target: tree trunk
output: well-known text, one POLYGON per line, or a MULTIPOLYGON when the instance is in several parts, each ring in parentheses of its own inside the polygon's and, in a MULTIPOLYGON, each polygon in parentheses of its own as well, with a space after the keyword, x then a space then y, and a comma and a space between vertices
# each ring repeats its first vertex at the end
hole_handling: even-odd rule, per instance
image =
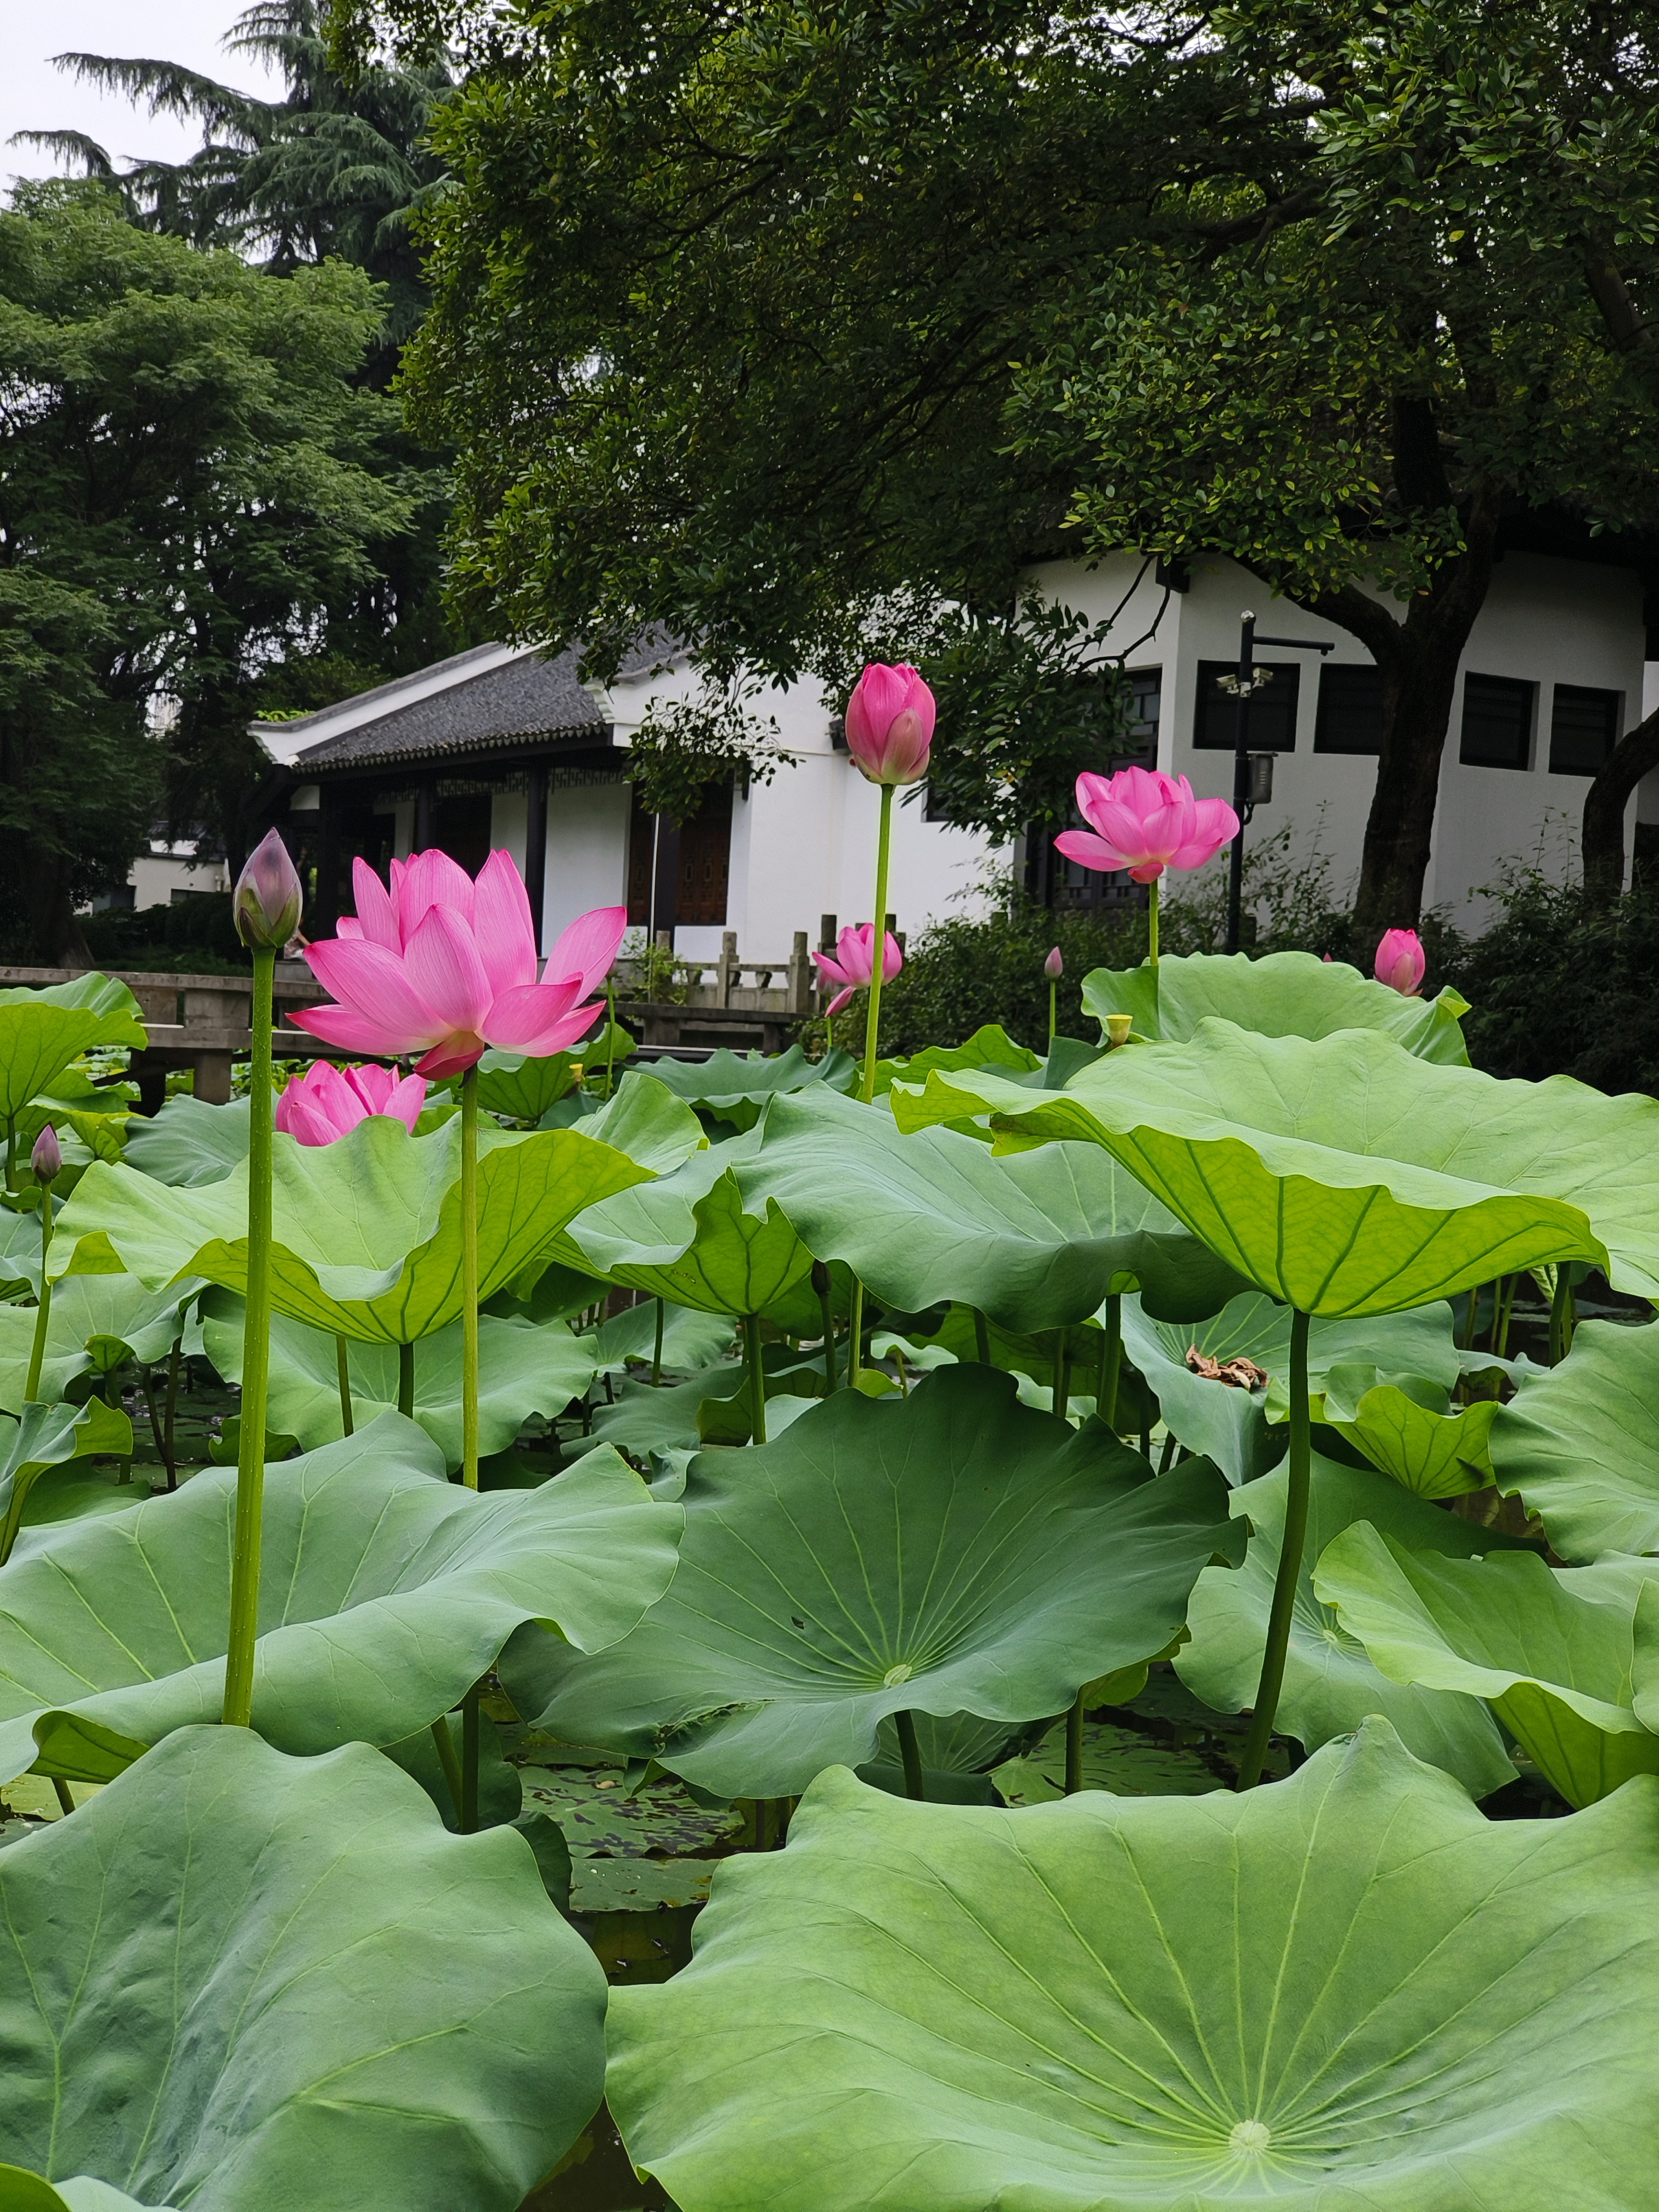
POLYGON ((1630 797, 1644 777, 1659 765, 1659 708, 1620 738, 1606 764, 1594 779, 1587 793, 1583 817, 1582 847, 1584 886, 1595 898, 1607 902, 1620 895, 1624 883, 1624 817, 1630 797))
POLYGON ((43 965, 91 967, 92 956, 73 908, 69 856, 26 840, 22 867, 23 884, 35 955, 43 965))

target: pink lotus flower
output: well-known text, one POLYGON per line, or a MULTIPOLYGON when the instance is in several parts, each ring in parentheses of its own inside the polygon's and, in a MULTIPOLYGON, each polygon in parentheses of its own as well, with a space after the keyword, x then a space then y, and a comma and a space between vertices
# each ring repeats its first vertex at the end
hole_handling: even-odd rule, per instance
POLYGON ((934 696, 916 670, 908 665, 866 665, 848 702, 844 717, 848 750, 868 781, 896 787, 915 783, 926 776, 936 715, 934 696))
MULTIPOLYGON (((860 928, 848 927, 840 932, 835 957, 817 951, 811 955, 819 966, 821 985, 833 981, 845 986, 826 1007, 826 1017, 832 1017, 846 1006, 858 988, 867 987, 872 980, 874 952, 874 925, 867 924, 860 928)), ((893 934, 885 933, 882 963, 882 982, 890 982, 903 968, 902 954, 893 934)))
POLYGON ((526 892, 509 854, 493 851, 475 883, 450 857, 434 848, 392 863, 391 891, 361 859, 353 864, 358 915, 341 920, 337 938, 308 945, 306 960, 336 1002, 296 1014, 295 1022, 327 1043, 349 1051, 389 1056, 419 1051, 416 1073, 440 1078, 468 1069, 492 1046, 542 1058, 579 1041, 601 1009, 598 1001, 580 1003, 611 966, 627 923, 625 907, 595 909, 579 918, 560 936, 538 982, 536 945, 526 892))
POLYGON ((1377 947, 1374 971, 1377 980, 1405 996, 1416 995, 1426 970, 1426 957, 1418 933, 1413 930, 1395 928, 1385 933, 1377 947))
POLYGON ((1239 834, 1239 820, 1232 807, 1221 799, 1195 799, 1188 779, 1129 766, 1109 778, 1086 772, 1078 777, 1076 803, 1096 832, 1066 831, 1055 839, 1056 847, 1068 859, 1103 872, 1127 870, 1135 883, 1152 884, 1169 867, 1185 872, 1202 866, 1239 834))
POLYGON ((317 1061, 301 1078, 289 1082, 276 1103, 274 1126, 307 1146, 333 1143, 371 1114, 396 1117, 412 1131, 426 1099, 427 1082, 416 1074, 400 1078, 395 1071, 371 1065, 339 1069, 326 1061, 317 1061))

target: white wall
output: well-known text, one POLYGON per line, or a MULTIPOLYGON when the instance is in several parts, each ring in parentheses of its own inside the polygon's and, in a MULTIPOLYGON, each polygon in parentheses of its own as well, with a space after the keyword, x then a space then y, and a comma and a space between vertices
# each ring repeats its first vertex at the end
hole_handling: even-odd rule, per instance
POLYGON ((127 882, 134 888, 134 908, 142 908, 170 904, 173 891, 219 892, 230 888, 224 861, 197 863, 177 855, 154 854, 138 858, 128 871, 127 882))
MULTIPOLYGON (((548 804, 548 833, 544 902, 543 951, 548 951, 565 927, 580 915, 594 908, 624 903, 626 896, 629 801, 629 787, 621 781, 551 791, 548 804)), ((518 799, 521 818, 525 800, 518 799)))
MULTIPOLYGON (((1462 661, 1462 670, 1522 678, 1536 685, 1533 759, 1526 771, 1463 765, 1459 757, 1463 690, 1461 672, 1443 758, 1425 904, 1444 906, 1460 927, 1479 928, 1492 911, 1480 892, 1509 860, 1542 866, 1559 878, 1576 871, 1586 777, 1551 774, 1547 767, 1553 685, 1559 683, 1614 690, 1623 696, 1622 731, 1640 716, 1644 685, 1642 591, 1631 570, 1515 552, 1501 560, 1462 661)), ((1241 612, 1254 609, 1261 633, 1334 642, 1330 663, 1367 663, 1370 657, 1350 634, 1279 599, 1239 565, 1217 555, 1194 561, 1190 590, 1165 598, 1150 568, 1135 588, 1140 556, 1122 553, 1087 569, 1077 563, 1049 563, 1035 572, 1047 594, 1100 619, 1123 604, 1112 638, 1127 647, 1156 623, 1156 634, 1127 653, 1127 666, 1163 668, 1159 766, 1188 776, 1199 794, 1231 797, 1232 757, 1193 746, 1199 662, 1236 658, 1241 612)), ((1376 770, 1373 758, 1314 752, 1320 656, 1261 645, 1258 658, 1301 664, 1296 750, 1276 757, 1273 801, 1255 817, 1259 833, 1292 824, 1294 848, 1305 857, 1316 843, 1335 859, 1332 888, 1345 896, 1356 878, 1376 770)), ((1659 818, 1659 793, 1644 788, 1638 805, 1659 818)))

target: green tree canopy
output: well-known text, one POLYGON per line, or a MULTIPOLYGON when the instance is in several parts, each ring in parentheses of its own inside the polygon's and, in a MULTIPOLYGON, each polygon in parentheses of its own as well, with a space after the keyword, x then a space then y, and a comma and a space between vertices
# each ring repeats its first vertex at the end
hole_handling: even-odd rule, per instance
POLYGON ((264 665, 310 636, 330 599, 373 574, 376 550, 408 530, 421 481, 384 466, 386 442, 398 429, 395 403, 353 380, 382 315, 369 279, 339 262, 273 279, 228 251, 207 252, 134 228, 106 187, 63 184, 26 187, 0 221, 0 834, 6 856, 0 877, 24 908, 39 954, 55 960, 79 948, 75 901, 122 875, 150 822, 164 769, 171 770, 175 801, 234 842, 246 779, 248 694, 264 665), (149 708, 171 700, 178 710, 167 738, 150 734, 149 708))

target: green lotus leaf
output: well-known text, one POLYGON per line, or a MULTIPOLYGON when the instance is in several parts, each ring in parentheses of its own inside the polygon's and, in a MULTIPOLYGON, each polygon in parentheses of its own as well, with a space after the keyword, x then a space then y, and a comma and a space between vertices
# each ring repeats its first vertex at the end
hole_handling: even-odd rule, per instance
POLYGON ((809 1060, 798 1042, 781 1054, 736 1054, 724 1048, 714 1050, 705 1062, 687 1062, 667 1059, 653 1063, 651 1075, 692 1108, 699 1109, 741 1131, 752 1127, 769 1100, 779 1095, 822 1085, 835 1091, 847 1091, 856 1081, 859 1063, 847 1052, 837 1048, 816 1061, 809 1060))
POLYGON ((39 1212, 32 1208, 20 1211, 0 1206, 0 1300, 38 1297, 40 1279, 41 1237, 39 1212))
POLYGON ((986 1074, 931 1075, 924 1095, 895 1091, 894 1115, 906 1127, 991 1109, 994 1126, 1015 1145, 1092 1137, 1146 1183, 1192 1231, 1261 1288, 1311 1314, 1358 1316, 1403 1310, 1547 1261, 1583 1260, 1605 1267, 1615 1289, 1659 1297, 1659 1184, 1648 1164, 1659 1141, 1659 1100, 1606 1096, 1559 1076, 1540 1084, 1499 1081, 1467 1068, 1431 1066, 1379 1033, 1349 1030, 1320 1041, 1261 1036, 1211 1019, 1187 1043, 1111 1052, 1060 1094, 1032 1093, 986 1074))
MULTIPOLYGON (((532 1413, 553 1419, 591 1383, 596 1368, 590 1352, 561 1322, 544 1324, 487 1315, 480 1316, 478 1391, 479 1451, 487 1455, 508 1449, 532 1413)), ((339 1439, 342 1432, 337 1340, 333 1335, 276 1315, 271 1323, 268 1431, 293 1436, 307 1451, 339 1439)), ((416 1350, 414 1419, 437 1443, 452 1469, 461 1465, 462 1323, 459 1321, 421 1341, 416 1350)), ((398 1407, 399 1354, 392 1346, 358 1343, 348 1346, 355 1428, 398 1407)), ((216 1291, 203 1332, 206 1355, 225 1381, 240 1383, 244 1329, 242 1301, 216 1291)))
POLYGON ((477 1101, 484 1111, 533 1125, 549 1108, 574 1088, 581 1062, 576 1055, 566 1052, 538 1059, 495 1049, 485 1052, 478 1064, 477 1101))
MULTIPOLYGON (((188 1283, 155 1291, 132 1274, 102 1274, 66 1278, 54 1285, 40 1388, 44 1398, 58 1398, 74 1376, 89 1371, 109 1373, 134 1358, 148 1362, 163 1358, 181 1332, 180 1307, 185 1298, 201 1285, 188 1283)), ((0 1306, 0 1410, 20 1413, 23 1403, 37 1316, 35 1308, 0 1306)))
POLYGON ((228 2212, 511 2212, 575 2137, 602 2090, 605 1980, 590 1951, 548 1902, 531 1850, 509 1829, 449 1836, 419 1787, 361 1744, 313 1760, 286 1757, 246 1729, 181 1731, 68 1819, 0 1854, 0 2006, 7 2022, 7 2089, 0 2119, 0 2151, 46 2174, 91 2173, 145 2203, 228 2212))
POLYGON ((1339 1368, 1327 1376, 1322 1417, 1382 1471, 1414 1495, 1431 1500, 1455 1497, 1487 1487, 1493 1477, 1488 1441, 1498 1401, 1491 1398, 1455 1409, 1438 1387, 1413 1377, 1401 1382, 1376 1381, 1373 1367, 1339 1368))
MULTIPOLYGON (((356 1738, 376 1745, 400 1741, 459 1704, 522 1621, 542 1620, 586 1648, 616 1640, 661 1593, 672 1574, 680 1509, 657 1500, 614 1453, 602 1450, 539 1488, 478 1493, 447 1482, 440 1451, 416 1425, 388 1413, 350 1439, 266 1468, 253 1723, 272 1743, 306 1753, 356 1738)), ((118 1516, 70 1523, 0 1571, 0 1774, 18 1774, 43 1754, 54 1714, 141 1745, 221 1711, 236 1471, 215 1468, 118 1516)), ((73 1764, 72 1743, 58 1771, 94 1780, 73 1764)))
POLYGON ((135 2199, 87 2176, 76 2177, 54 2186, 38 2175, 9 2166, 0 2166, 0 2212, 155 2212, 155 2209, 139 2205, 135 2199))
MULTIPOLYGON (((726 1363, 699 1370, 684 1382, 658 1387, 624 1380, 617 1386, 614 1404, 595 1407, 592 1419, 592 1442, 605 1443, 639 1460, 648 1461, 653 1453, 696 1449, 700 1441, 699 1410, 706 1398, 735 1398, 745 1387, 745 1370, 741 1363, 726 1363)), ((579 1446, 566 1447, 573 1456, 580 1455, 579 1446)))
POLYGON ((49 1087, 32 1098, 15 1119, 16 1149, 20 1158, 31 1148, 41 1128, 51 1120, 62 1139, 72 1133, 80 1139, 91 1156, 116 1161, 124 1157, 125 1134, 129 1121, 135 1118, 137 1097, 137 1086, 116 1081, 97 1082, 84 1070, 72 1066, 56 1077, 49 1087))
POLYGON ((48 1471, 92 1454, 129 1457, 132 1450, 132 1425, 125 1414, 94 1398, 83 1405, 33 1403, 23 1407, 21 1419, 0 1423, 0 1565, 9 1558, 33 1492, 48 1471))
POLYGON ((905 1397, 875 1403, 848 1389, 811 1407, 775 1443, 697 1456, 685 1477, 686 1534, 669 1595, 607 1658, 576 1663, 551 1638, 520 1635, 502 1656, 501 1676, 516 1708, 560 1738, 647 1755, 723 1797, 793 1796, 827 1765, 871 1761, 882 1718, 906 1710, 1018 1723, 1064 1711, 1082 1682, 1163 1650, 1182 1627, 1191 1584, 1212 1555, 1241 1547, 1216 1470, 1198 1461, 1161 1480, 1097 1424, 1079 1431, 1018 1405, 1008 1378, 968 1366, 941 1369, 905 1397))
POLYGON ((1096 1146, 1075 1146, 998 1158, 981 1143, 947 1128, 902 1136, 888 1115, 854 1101, 820 1092, 777 1100, 769 1112, 759 1146, 736 1170, 748 1204, 775 1198, 817 1258, 846 1261, 883 1304, 912 1313, 953 1298, 1021 1333, 1057 1327, 1094 1315, 1109 1291, 1139 1286, 1150 1304, 1175 1320, 1207 1316, 1243 1286, 1237 1275, 1187 1234, 1164 1206, 1096 1146))
POLYGON ((1506 1551, 1464 1560, 1417 1551, 1363 1522, 1349 1528, 1318 1553, 1312 1582, 1321 1601, 1335 1609, 1342 1630, 1362 1643, 1374 1664, 1392 1680, 1487 1698, 1508 1729, 1568 1802, 1580 1808, 1609 1794, 1633 1774, 1659 1772, 1659 1735, 1649 1732, 1634 1710, 1636 1599, 1647 1576, 1659 1575, 1659 1562, 1628 1578, 1608 1577, 1595 1567, 1553 1571, 1533 1552, 1506 1551))
POLYGON ((666 1177, 707 1145, 707 1137, 694 1112, 671 1094, 653 1073, 631 1070, 623 1077, 614 1095, 582 1118, 582 1134, 624 1153, 653 1176, 666 1177))
MULTIPOLYGON (((1122 1796, 1205 1795, 1227 1785, 1199 1750, 1186 1744, 1167 1744, 1121 1725, 1085 1719, 1082 1734, 1081 1788, 1122 1796)), ((1002 1800, 1012 1807, 1047 1803, 1065 1796, 1068 1724, 1063 1719, 1054 1723, 1030 1752, 1006 1761, 994 1770, 993 1778, 1002 1800)))
MULTIPOLYGON (((1310 1566, 1328 1545, 1356 1523, 1368 1524, 1419 1550, 1462 1559, 1512 1542, 1410 1497, 1380 1474, 1334 1462, 1316 1453, 1312 1460, 1309 1523, 1295 1598, 1276 1729, 1313 1749, 1358 1727, 1367 1714, 1383 1713, 1414 1755, 1453 1774, 1478 1798, 1502 1787, 1515 1773, 1487 1707, 1466 1686, 1421 1686, 1379 1671, 1362 1643, 1316 1594, 1310 1566)), ((1255 1699, 1283 1533, 1286 1477, 1283 1468, 1234 1492, 1232 1510, 1254 1530, 1243 1567, 1236 1571, 1207 1571, 1198 1579, 1188 1612, 1191 1639, 1175 1654, 1176 1672, 1194 1693, 1218 1712, 1250 1709, 1255 1699)))
POLYGON ((771 1310, 810 1273, 814 1256, 775 1200, 763 1200, 750 1212, 734 1170, 734 1162, 751 1151, 757 1141, 752 1134, 728 1140, 690 1157, 672 1174, 592 1206, 570 1224, 567 1237, 576 1261, 617 1281, 701 1312, 736 1317, 771 1310))
MULTIPOLYGON (((1232 1299, 1208 1321, 1183 1328, 1151 1318, 1139 1299, 1126 1298, 1121 1313, 1125 1351, 1158 1398, 1164 1423, 1187 1449, 1213 1459, 1234 1483, 1250 1481, 1277 1466, 1287 1446, 1284 1399, 1288 1380, 1291 1313, 1287 1305, 1253 1291, 1232 1299), (1199 1374, 1187 1363, 1189 1348, 1221 1364, 1244 1358, 1269 1376, 1267 1389, 1248 1389, 1199 1374)), ((1329 1372, 1360 1358, 1372 1358, 1392 1369, 1457 1381, 1459 1371, 1449 1307, 1440 1302, 1411 1312, 1375 1316, 1359 1323, 1342 1317, 1316 1319, 1309 1328, 1310 1391, 1319 1394, 1329 1372)))
POLYGON ((990 1067, 1017 1074, 1042 1070, 1042 1057, 1009 1037, 999 1024, 984 1024, 960 1045, 953 1047, 928 1046, 908 1058, 877 1060, 875 1093, 885 1095, 895 1079, 920 1085, 934 1068, 948 1072, 968 1067, 990 1067))
POLYGON ((1522 1497, 1528 1509, 1540 1514, 1553 1548, 1567 1560, 1589 1561, 1608 1551, 1637 1553, 1659 1551, 1659 1322, 1638 1328, 1587 1321, 1577 1329, 1567 1360, 1529 1382, 1495 1417, 1489 1438, 1492 1461, 1499 1490, 1522 1497))
POLYGON ((138 1003, 125 986, 94 970, 52 988, 0 988, 0 1121, 11 1137, 18 1120, 36 1094, 45 1091, 83 1053, 94 1045, 143 1046, 148 1041, 138 1003))
POLYGON ((1379 1718, 1281 1784, 1239 1795, 1123 1799, 1094 1792, 1017 1812, 912 1805, 828 1773, 795 1813, 787 1850, 724 1863, 689 1967, 662 1985, 612 1990, 607 2096, 633 2160, 690 2212, 862 2212, 874 2205, 939 2212, 1202 2212, 1240 2202, 1300 2212, 1621 2211, 1646 2201, 1659 2140, 1647 2027, 1659 2027, 1659 1941, 1647 1903, 1659 1870, 1659 1793, 1647 1782, 1576 1820, 1488 1822, 1450 1778, 1415 1761, 1379 1718))
POLYGON ((1308 953, 1289 951, 1257 958, 1246 954, 1176 956, 1123 971, 1094 969, 1082 981, 1083 1009, 1103 1026, 1109 1013, 1129 1013, 1136 1034, 1148 1039, 1185 1042, 1206 1018, 1217 1017, 1265 1036, 1321 1039, 1341 1030, 1370 1030, 1386 1035, 1414 1055, 1435 1064, 1468 1066, 1468 1056, 1460 1023, 1469 1005, 1449 986, 1431 1000, 1407 997, 1342 963, 1323 961, 1308 953))
MULTIPOLYGON (((665 1372, 684 1375, 721 1364, 731 1356, 733 1337, 730 1318, 667 1304, 663 1310, 662 1363, 665 1372)), ((629 1360, 650 1363, 655 1346, 658 1309, 655 1300, 647 1298, 605 1320, 597 1330, 586 1333, 580 1340, 600 1371, 621 1373, 629 1360)))
MULTIPOLYGON (((397 1344, 431 1335, 457 1319, 460 1310, 460 1219, 458 1121, 417 1138, 391 1116, 370 1116, 334 1144, 307 1148, 279 1133, 274 1149, 272 1296, 276 1311, 367 1342, 397 1344)), ((218 1182, 191 1189, 164 1187, 128 1168, 91 1168, 61 1215, 54 1237, 52 1266, 61 1273, 107 1270, 110 1256, 155 1291, 195 1274, 240 1294, 246 1288, 246 1163, 218 1182)), ((546 1257, 564 1223, 593 1200, 647 1177, 653 1170, 585 1131, 514 1133, 484 1127, 479 1130, 478 1234, 481 1297, 489 1296, 546 1257)), ((663 1108, 676 1117, 684 1112, 657 1087, 663 1108)))
POLYGON ((185 1092, 168 1099, 153 1118, 136 1121, 127 1133, 125 1160, 155 1182, 174 1188, 193 1188, 222 1182, 246 1159, 249 1143, 249 1102, 245 1098, 212 1105, 185 1092))

